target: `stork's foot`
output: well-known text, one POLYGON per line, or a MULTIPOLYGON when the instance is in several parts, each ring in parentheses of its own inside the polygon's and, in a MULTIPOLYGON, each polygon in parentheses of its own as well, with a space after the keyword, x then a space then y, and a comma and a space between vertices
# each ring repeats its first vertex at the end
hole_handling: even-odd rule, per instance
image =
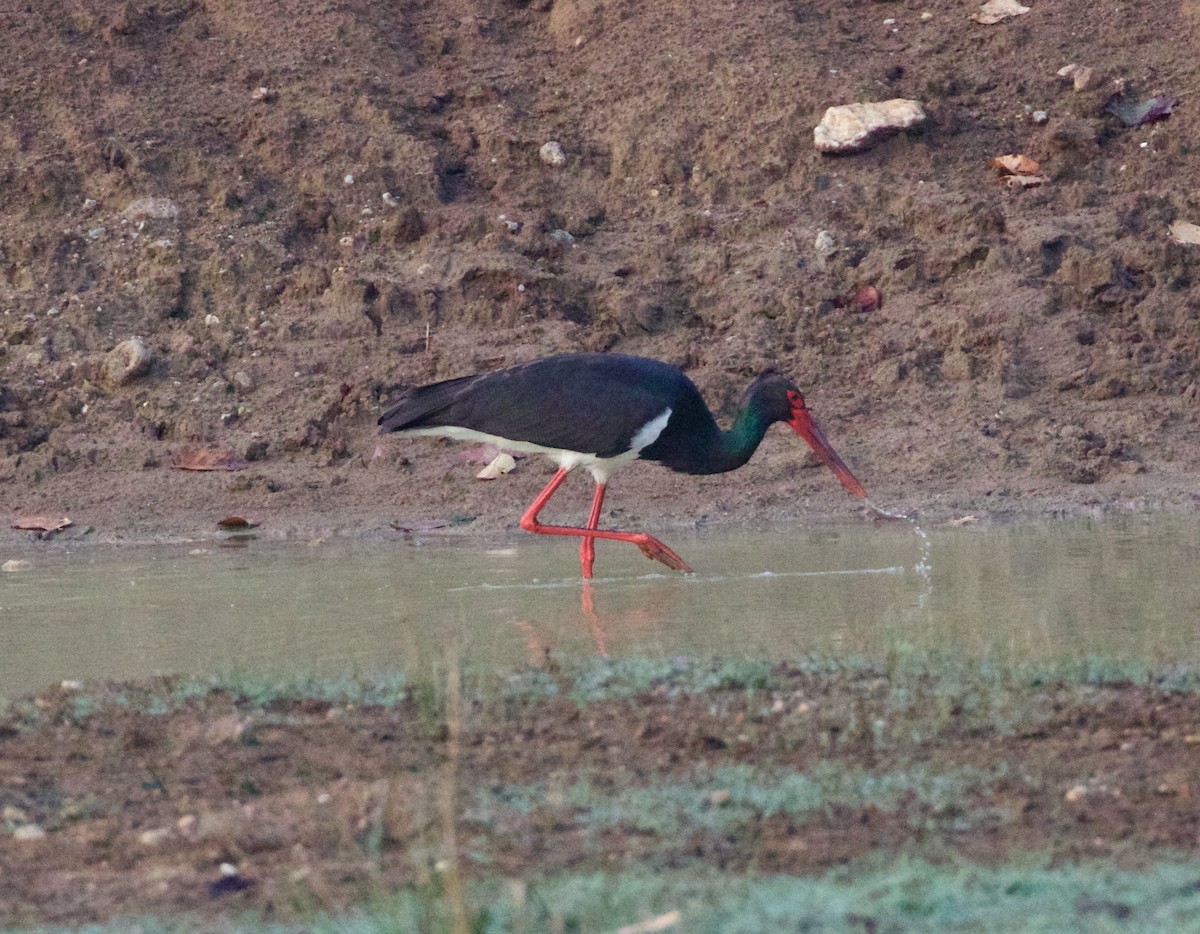
POLYGON ((670 548, 657 539, 645 533, 634 533, 631 539, 647 557, 660 562, 672 569, 688 573, 694 573, 691 567, 670 548))

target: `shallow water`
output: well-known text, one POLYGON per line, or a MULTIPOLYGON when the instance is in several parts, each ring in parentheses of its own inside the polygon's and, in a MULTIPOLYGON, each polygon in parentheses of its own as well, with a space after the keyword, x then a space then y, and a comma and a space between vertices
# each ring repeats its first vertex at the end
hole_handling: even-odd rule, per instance
POLYGON ((518 535, 495 545, 469 537, 416 537, 383 544, 284 546, 251 542, 248 547, 22 549, 30 569, 0 575, 0 698, 36 691, 62 679, 123 678, 153 674, 358 675, 400 669, 416 677, 443 669, 450 650, 468 671, 504 671, 550 650, 561 659, 585 653, 802 657, 812 654, 880 657, 898 647, 949 650, 961 656, 1046 661, 1096 656, 1155 664, 1200 662, 1196 625, 1200 622, 1200 520, 1157 516, 1104 521, 920 529, 905 521, 824 529, 663 536, 698 572, 690 577, 661 570, 625 543, 597 543, 597 574, 589 595, 580 582, 576 543, 518 535))

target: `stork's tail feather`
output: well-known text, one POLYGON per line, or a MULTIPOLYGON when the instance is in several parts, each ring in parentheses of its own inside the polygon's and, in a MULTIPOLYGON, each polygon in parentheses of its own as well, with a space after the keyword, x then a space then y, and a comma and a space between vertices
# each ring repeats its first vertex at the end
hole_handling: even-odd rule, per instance
POLYGON ((467 385, 477 380, 479 376, 467 376, 411 389, 398 399, 378 420, 380 434, 408 429, 444 424, 437 416, 453 405, 460 397, 467 385))

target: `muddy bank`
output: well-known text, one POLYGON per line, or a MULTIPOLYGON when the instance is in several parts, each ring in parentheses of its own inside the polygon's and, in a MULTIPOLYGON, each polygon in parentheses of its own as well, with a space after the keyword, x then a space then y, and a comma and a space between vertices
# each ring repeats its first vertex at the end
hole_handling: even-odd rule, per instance
MULTIPOLYGON (((794 376, 840 451, 882 502, 939 514, 1194 508, 1197 374, 1195 247, 1174 242, 1167 227, 1200 214, 1193 191, 1177 182, 1200 173, 1197 125, 1186 98, 1198 68, 1185 49, 1198 24, 1185 7, 1165 2, 1103 11, 1079 0, 985 26, 953 2, 846 10, 837 4, 595 4, 590 2, 253 4, 231 9, 195 2, 104 7, 59 0, 0 13, 9 72, 0 154, 0 476, 8 516, 53 511, 112 539, 186 536, 231 512, 260 512, 281 535, 354 534, 459 506, 502 528, 539 486, 541 475, 478 490, 451 450, 391 443, 377 452, 373 418, 400 387, 570 350, 618 350, 681 364, 726 418, 743 386, 768 365, 794 376), (889 98, 919 99, 930 120, 855 156, 828 156, 814 149, 812 131, 828 105, 889 98), (1102 106, 1118 89, 1132 100, 1162 92, 1184 98, 1165 120, 1129 128, 1102 106), (234 476, 181 475, 170 466, 183 448, 200 443, 231 452, 250 466, 234 476), (989 159, 1011 151, 1038 159, 1047 183, 1021 191, 997 184, 989 159), (1073 61, 1093 68, 1095 81, 1079 89, 1055 72, 1073 61), (882 302, 857 301, 868 285, 882 302), (555 141, 563 159, 541 157, 555 141)), ((654 470, 619 478, 621 519, 654 524, 854 514, 797 451, 778 445, 736 474, 696 486, 654 470)))

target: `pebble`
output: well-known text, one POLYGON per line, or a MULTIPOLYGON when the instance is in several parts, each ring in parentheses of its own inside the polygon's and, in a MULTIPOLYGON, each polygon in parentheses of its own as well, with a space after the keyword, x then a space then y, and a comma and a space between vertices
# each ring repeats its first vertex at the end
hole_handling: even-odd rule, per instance
POLYGON ((13 839, 19 841, 35 841, 44 839, 47 835, 46 831, 40 826, 36 824, 27 824, 15 829, 12 834, 13 839))
POLYGON ((814 146, 820 151, 830 153, 850 153, 862 151, 873 145, 881 138, 894 132, 923 124, 927 116, 918 101, 905 99, 893 99, 886 101, 835 106, 828 108, 820 123, 814 129, 814 146))
POLYGON ((560 167, 566 164, 567 159, 566 155, 561 146, 557 141, 549 141, 542 145, 539 151, 539 156, 542 161, 548 165, 555 167, 560 167))
POLYGON ((1069 803, 1077 802, 1085 797, 1088 793, 1087 787, 1083 785, 1075 785, 1066 791, 1063 798, 1069 803))
POLYGON ((18 572, 30 569, 32 565, 29 561, 18 559, 11 559, 0 565, 0 571, 7 572, 18 572))
POLYGON ((133 337, 120 343, 107 354, 102 365, 102 380, 111 387, 123 386, 149 372, 151 361, 151 353, 139 337, 133 337))
POLYGON ((817 235, 814 242, 814 249, 820 256, 825 257, 833 253, 836 248, 835 241, 830 232, 826 230, 820 230, 817 235))
POLYGON ((171 828, 167 827, 162 827, 145 830, 138 837, 139 844, 146 846, 157 846, 169 839, 172 834, 171 828))

